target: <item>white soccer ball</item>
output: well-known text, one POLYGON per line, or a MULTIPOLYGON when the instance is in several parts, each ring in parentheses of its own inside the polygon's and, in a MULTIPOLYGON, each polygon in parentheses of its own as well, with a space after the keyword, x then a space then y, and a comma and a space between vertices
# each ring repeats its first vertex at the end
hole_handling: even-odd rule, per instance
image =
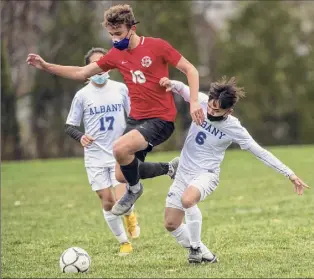
POLYGON ((90 256, 88 254, 84 249, 77 247, 71 247, 64 251, 61 256, 59 262, 61 271, 64 273, 79 273, 87 272, 89 269, 91 262, 90 256))

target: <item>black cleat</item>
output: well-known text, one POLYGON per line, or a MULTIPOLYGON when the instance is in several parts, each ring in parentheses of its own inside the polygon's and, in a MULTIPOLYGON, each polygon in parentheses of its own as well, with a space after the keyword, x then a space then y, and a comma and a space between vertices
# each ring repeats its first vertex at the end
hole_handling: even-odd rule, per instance
POLYGON ((195 248, 190 247, 189 256, 188 254, 188 259, 189 263, 198 264, 202 263, 203 255, 202 257, 202 252, 200 248, 201 247, 195 248))

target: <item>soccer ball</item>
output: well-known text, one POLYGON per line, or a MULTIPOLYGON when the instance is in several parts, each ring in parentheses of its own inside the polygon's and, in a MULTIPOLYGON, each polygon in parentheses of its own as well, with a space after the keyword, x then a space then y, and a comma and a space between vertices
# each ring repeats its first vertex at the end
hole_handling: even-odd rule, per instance
POLYGON ((87 272, 89 269, 91 262, 90 256, 88 254, 84 249, 77 247, 71 247, 64 251, 61 256, 59 262, 61 271, 65 273, 80 273, 87 272))

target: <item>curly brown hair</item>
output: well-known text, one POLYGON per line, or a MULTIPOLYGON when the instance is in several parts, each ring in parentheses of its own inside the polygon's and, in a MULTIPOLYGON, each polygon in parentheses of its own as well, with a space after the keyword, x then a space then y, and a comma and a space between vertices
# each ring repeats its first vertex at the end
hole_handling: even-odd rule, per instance
POLYGON ((216 100, 219 102, 220 108, 225 109, 231 108, 232 107, 237 103, 239 99, 245 96, 245 92, 243 87, 237 87, 235 77, 230 78, 228 81, 225 75, 222 79, 216 82, 211 83, 210 89, 209 92, 209 101, 212 100, 216 100))
POLYGON ((104 15, 104 19, 103 26, 105 27, 109 26, 114 28, 118 28, 121 24, 126 24, 127 27, 130 28, 136 23, 132 8, 131 9, 130 5, 125 4, 119 5, 121 4, 110 7, 108 10, 105 11, 104 15))

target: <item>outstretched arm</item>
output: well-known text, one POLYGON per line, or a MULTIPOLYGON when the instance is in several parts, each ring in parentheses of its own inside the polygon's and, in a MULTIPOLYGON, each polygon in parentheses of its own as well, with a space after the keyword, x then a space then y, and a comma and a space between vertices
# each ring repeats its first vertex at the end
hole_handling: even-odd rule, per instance
POLYGON ((28 64, 33 66, 38 69, 66 78, 77 80, 83 80, 83 81, 92 76, 103 71, 102 68, 99 67, 97 63, 90 63, 90 64, 83 67, 73 66, 66 66, 48 63, 38 55, 36 54, 29 54, 26 61, 28 64))
MULTIPOLYGON (((166 87, 166 91, 171 91, 174 93, 182 96, 186 102, 190 102, 190 90, 189 86, 185 85, 183 82, 175 80, 170 80, 169 78, 165 77, 164 77, 160 79, 160 82, 159 82, 162 87, 166 87)), ((198 98, 200 103, 205 102, 207 103, 208 99, 208 97, 206 94, 199 92, 198 94, 198 98)))
POLYGON ((255 157, 271 168, 289 178, 292 183, 294 184, 294 188, 295 192, 299 195, 303 195, 304 188, 309 188, 309 186, 304 183, 300 178, 296 176, 292 170, 284 164, 276 157, 270 152, 260 146, 252 137, 248 132, 240 123, 237 119, 233 118, 236 120, 229 120, 232 122, 227 123, 223 129, 224 133, 228 134, 232 138, 234 142, 238 143, 242 149, 247 150, 256 156, 255 157))
POLYGON ((270 152, 263 148, 256 142, 253 139, 252 141, 247 149, 247 151, 248 151, 255 155, 255 157, 261 161, 268 166, 271 167, 278 172, 287 177, 294 175, 294 172, 289 168, 285 165, 276 157, 270 152))
POLYGON ((273 169, 282 174, 290 179, 290 180, 294 185, 294 190, 298 195, 302 195, 304 190, 304 188, 309 188, 309 186, 304 183, 301 179, 297 177, 291 169, 284 164, 276 157, 270 152, 263 148, 258 144, 254 141, 253 141, 247 150, 254 154, 257 159, 258 159, 268 166, 272 167, 273 169))

